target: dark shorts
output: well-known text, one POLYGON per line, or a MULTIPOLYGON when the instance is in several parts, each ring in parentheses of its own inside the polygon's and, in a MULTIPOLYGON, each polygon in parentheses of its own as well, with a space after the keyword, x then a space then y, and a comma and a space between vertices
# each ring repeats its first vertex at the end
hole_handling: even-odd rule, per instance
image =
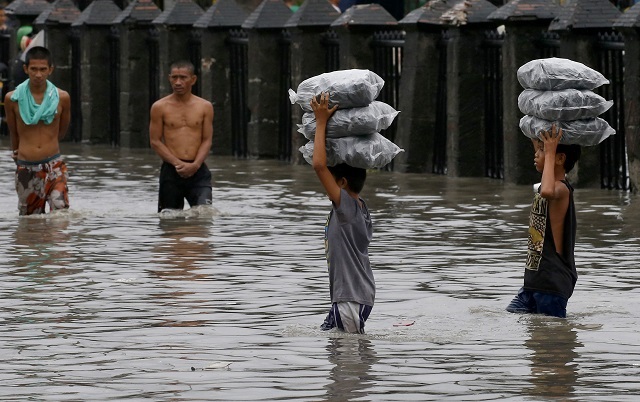
POLYGON ((568 300, 564 297, 559 295, 541 292, 524 290, 522 287, 516 296, 507 307, 506 310, 513 313, 526 313, 543 314, 562 318, 566 318, 566 308, 568 300))
POLYGON ((176 171, 175 167, 168 163, 164 162, 161 167, 159 183, 159 194, 158 213, 164 209, 183 209, 185 198, 191 207, 198 205, 212 205, 212 200, 211 173, 204 162, 197 172, 192 176, 188 178, 182 178, 176 171))

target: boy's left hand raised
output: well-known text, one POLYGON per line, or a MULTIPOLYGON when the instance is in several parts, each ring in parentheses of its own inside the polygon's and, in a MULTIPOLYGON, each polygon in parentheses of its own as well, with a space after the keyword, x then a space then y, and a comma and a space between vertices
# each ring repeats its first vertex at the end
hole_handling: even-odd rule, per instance
POLYGON ((556 125, 552 124, 550 131, 541 131, 540 134, 541 140, 544 144, 544 149, 546 153, 552 149, 554 153, 556 149, 562 136, 562 129, 560 128, 556 129, 556 125))
POLYGON ((313 97, 310 103, 316 119, 316 122, 326 122, 337 109, 338 105, 337 104, 330 108, 329 107, 329 92, 323 92, 317 97, 313 97), (318 102, 318 97, 320 98, 318 102))

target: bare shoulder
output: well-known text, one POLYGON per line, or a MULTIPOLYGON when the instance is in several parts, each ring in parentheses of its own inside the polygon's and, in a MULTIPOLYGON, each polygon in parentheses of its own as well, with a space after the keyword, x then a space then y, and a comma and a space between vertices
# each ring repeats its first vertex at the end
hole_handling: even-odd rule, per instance
POLYGON ((197 105, 198 105, 205 108, 213 108, 212 103, 209 101, 203 98, 194 95, 193 98, 197 105))
POLYGON ((151 109, 154 110, 158 111, 163 110, 166 105, 169 101, 169 99, 171 95, 169 95, 157 100, 152 104, 151 109))
POLYGON ((66 105, 70 105, 70 96, 68 92, 64 90, 62 90, 58 88, 58 90, 60 102, 66 105))
POLYGON ((558 198, 568 198, 570 194, 570 191, 567 185, 563 181, 559 180, 555 182, 555 191, 558 196, 558 198))
POLYGON ((59 88, 57 88, 60 99, 70 99, 70 96, 68 92, 59 88))

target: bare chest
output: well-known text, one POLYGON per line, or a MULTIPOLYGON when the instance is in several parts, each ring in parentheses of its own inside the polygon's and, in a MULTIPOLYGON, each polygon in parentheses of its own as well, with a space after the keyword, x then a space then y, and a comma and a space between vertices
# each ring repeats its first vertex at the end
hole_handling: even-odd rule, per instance
POLYGON ((201 128, 203 119, 201 115, 198 111, 182 109, 173 109, 170 113, 166 113, 164 117, 164 126, 169 129, 179 129, 184 128, 197 129, 201 128))

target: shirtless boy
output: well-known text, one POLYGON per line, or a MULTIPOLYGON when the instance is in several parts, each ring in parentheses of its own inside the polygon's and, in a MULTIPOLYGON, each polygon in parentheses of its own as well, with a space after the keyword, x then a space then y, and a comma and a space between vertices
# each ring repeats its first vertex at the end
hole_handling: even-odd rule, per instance
POLYGON ((60 155, 59 142, 65 135, 70 123, 70 98, 68 93, 55 87, 48 79, 54 70, 51 53, 44 47, 37 46, 30 49, 26 55, 24 70, 29 78, 5 96, 5 110, 12 148, 12 156, 16 162, 15 184, 19 202, 18 206, 20 215, 40 214, 45 212, 45 206, 47 202, 51 211, 69 208, 67 180, 67 168, 60 155))
POLYGON ((187 61, 178 61, 171 65, 169 79, 173 93, 155 102, 151 107, 149 132, 151 146, 163 161, 160 174, 158 213, 164 209, 183 209, 185 197, 191 207, 198 205, 210 205, 212 201, 211 174, 204 162, 209 153, 212 143, 213 128, 212 124, 214 113, 212 104, 204 99, 192 94, 192 86, 197 82, 193 64, 187 61))

